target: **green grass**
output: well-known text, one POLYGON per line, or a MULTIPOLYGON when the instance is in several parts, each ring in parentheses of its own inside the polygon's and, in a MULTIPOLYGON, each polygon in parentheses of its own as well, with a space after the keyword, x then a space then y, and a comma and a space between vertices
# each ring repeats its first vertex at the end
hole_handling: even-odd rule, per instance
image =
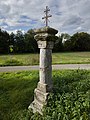
POLYGON ((53 53, 52 58, 52 63, 55 64, 84 64, 88 63, 86 64, 90 63, 90 52, 68 52, 64 53, 53 53))
POLYGON ((0 120, 89 120, 90 118, 90 71, 82 70, 63 70, 61 71, 53 71, 53 81, 54 87, 53 92, 49 97, 47 106, 45 106, 44 110, 43 114, 44 113, 43 117, 36 113, 37 114, 34 114, 30 111, 27 110, 28 107, 33 100, 33 93, 35 88, 36 88, 39 77, 38 71, 30 71, 20 72, 4 73, 0 73, 0 120))
POLYGON ((24 72, 8 73, 0 73, 0 120, 12 120, 13 118, 13 113, 15 118, 15 114, 16 114, 20 111, 26 108, 26 110, 33 99, 33 92, 35 88, 38 81, 38 72, 34 71, 36 72, 32 71, 34 72, 24 72))
MULTIPOLYGON (((90 52, 65 52, 61 53, 53 53, 52 56, 52 64, 90 64, 90 52)), ((8 66, 12 65, 10 66, 17 65, 38 65, 39 63, 39 54, 21 54, 17 55, 0 55, 0 66, 8 66)))

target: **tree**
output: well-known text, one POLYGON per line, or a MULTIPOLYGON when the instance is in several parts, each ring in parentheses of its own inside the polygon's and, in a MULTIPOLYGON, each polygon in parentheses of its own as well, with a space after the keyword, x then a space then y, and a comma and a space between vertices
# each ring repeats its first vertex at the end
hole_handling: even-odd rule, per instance
POLYGON ((15 34, 12 32, 10 35, 9 41, 9 45, 14 45, 15 39, 15 34))
POLYGON ((11 54, 11 50, 13 53, 15 50, 15 34, 13 32, 8 36, 10 36, 9 39, 9 49, 10 47, 9 51, 11 54))
POLYGON ((18 53, 23 53, 25 50, 25 44, 24 39, 25 39, 23 34, 20 30, 18 31, 17 32, 15 36, 14 43, 14 51, 18 53))
POLYGON ((53 52, 59 52, 63 50, 63 47, 62 38, 63 37, 59 36, 55 43, 53 50, 53 52))
POLYGON ((68 40, 70 40, 71 36, 70 35, 66 33, 63 33, 61 34, 62 40, 63 43, 68 40))
POLYGON ((38 52, 38 48, 36 40, 34 38, 34 34, 35 36, 34 29, 33 31, 32 29, 28 31, 25 35, 25 41, 24 39, 25 45, 25 52, 28 52, 32 53, 35 52, 33 53, 38 52))
POLYGON ((4 53, 8 53, 9 49, 9 35, 6 31, 2 31, 0 28, 0 53, 3 54, 4 53))
POLYGON ((72 36, 70 40, 71 50, 76 51, 90 51, 90 34, 82 32, 81 33, 77 33, 72 36))
POLYGON ((66 40, 63 44, 64 47, 64 51, 71 51, 71 42, 69 38, 68 40, 66 40))
POLYGON ((65 41, 70 39, 70 35, 66 33, 62 33, 58 38, 55 43, 54 48, 54 52, 59 52, 64 50, 64 45, 65 41))

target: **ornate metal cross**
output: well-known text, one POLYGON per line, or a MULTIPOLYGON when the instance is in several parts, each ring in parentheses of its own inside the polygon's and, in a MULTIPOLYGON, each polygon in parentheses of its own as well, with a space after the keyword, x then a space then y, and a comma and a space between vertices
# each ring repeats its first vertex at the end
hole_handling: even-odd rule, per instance
POLYGON ((48 18, 51 17, 52 17, 52 15, 48 15, 48 12, 51 10, 47 7, 49 6, 46 6, 46 10, 44 11, 45 15, 46 16, 41 19, 45 19, 46 25, 47 27, 48 25, 48 18))

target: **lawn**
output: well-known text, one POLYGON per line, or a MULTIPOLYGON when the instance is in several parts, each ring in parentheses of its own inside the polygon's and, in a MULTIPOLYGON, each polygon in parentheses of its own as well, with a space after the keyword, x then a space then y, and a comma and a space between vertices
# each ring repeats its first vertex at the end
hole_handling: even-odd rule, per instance
MULTIPOLYGON (((52 64, 90 64, 90 52, 64 52, 60 53, 53 53, 52 56, 52 64)), ((16 55, 0 55, 0 66, 4 66, 15 65, 38 65, 39 63, 39 54, 20 54, 16 55)))
POLYGON ((54 86, 53 93, 51 93, 49 97, 47 106, 45 106, 43 114, 43 117, 36 113, 37 114, 34 114, 30 111, 27 110, 28 107, 33 100, 33 93, 35 88, 36 88, 38 80, 39 80, 39 75, 38 71, 28 71, 20 72, 4 73, 0 73, 0 120, 90 120, 90 71, 82 70, 63 70, 61 71, 53 71, 53 82, 54 86))

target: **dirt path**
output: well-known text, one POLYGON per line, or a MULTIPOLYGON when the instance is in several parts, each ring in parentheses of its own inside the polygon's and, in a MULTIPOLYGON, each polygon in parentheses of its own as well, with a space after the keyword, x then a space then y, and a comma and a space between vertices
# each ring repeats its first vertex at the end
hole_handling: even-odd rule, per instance
MULTIPOLYGON (((65 64, 61 65, 52 65, 52 69, 54 70, 67 69, 83 69, 90 70, 90 64, 65 64)), ((39 66, 10 66, 6 67, 0 67, 0 72, 7 72, 18 71, 31 70, 39 70, 39 66)))

